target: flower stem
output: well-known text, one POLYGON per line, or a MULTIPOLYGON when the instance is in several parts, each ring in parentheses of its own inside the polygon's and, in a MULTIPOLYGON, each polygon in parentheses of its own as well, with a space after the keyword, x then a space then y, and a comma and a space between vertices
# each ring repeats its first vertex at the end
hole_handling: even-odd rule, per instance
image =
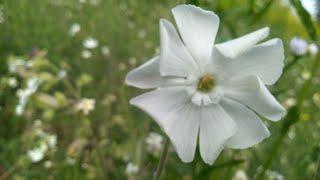
POLYGON ((162 152, 160 160, 156 171, 154 175, 153 180, 159 180, 160 178, 165 165, 168 153, 170 142, 169 138, 167 136, 164 143, 164 145, 163 152, 162 152))

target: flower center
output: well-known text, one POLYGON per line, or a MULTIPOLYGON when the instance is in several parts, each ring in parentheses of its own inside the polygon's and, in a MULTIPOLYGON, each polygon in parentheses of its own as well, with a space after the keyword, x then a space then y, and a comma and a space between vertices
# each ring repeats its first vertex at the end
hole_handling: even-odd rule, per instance
POLYGON ((201 92, 208 92, 212 90, 215 85, 215 81, 213 76, 209 74, 202 76, 199 80, 197 86, 197 90, 201 92))

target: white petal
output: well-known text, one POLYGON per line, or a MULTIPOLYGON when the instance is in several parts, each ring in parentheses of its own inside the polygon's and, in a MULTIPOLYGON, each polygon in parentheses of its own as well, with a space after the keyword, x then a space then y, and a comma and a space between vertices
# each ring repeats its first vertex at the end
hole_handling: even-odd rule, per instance
POLYGON ((203 65, 206 65, 208 61, 210 61, 212 50, 215 40, 216 35, 218 30, 220 19, 219 21, 219 17, 212 12, 204 10, 198 7, 190 5, 180 5, 172 9, 172 12, 176 21, 179 31, 184 42, 186 46, 190 51, 193 56, 197 61, 203 65))
POLYGON ((249 76, 233 79, 228 86, 224 87, 224 95, 240 102, 243 104, 248 106, 259 114, 269 119, 274 121, 279 120, 286 114, 284 107, 278 102, 268 90, 259 78, 255 76, 249 76))
POLYGON ((242 149, 247 148, 259 143, 260 142, 264 139, 270 136, 270 132, 257 115, 253 112, 243 105, 235 101, 224 98, 221 102, 221 105, 231 118, 236 122, 237 126, 237 130, 236 134, 231 137, 226 143, 226 147, 238 149, 242 149))
POLYGON ((208 164, 213 164, 216 159, 224 147, 224 143, 233 135, 235 134, 236 130, 236 124, 231 118, 223 109, 220 105, 216 104, 214 105, 201 107, 200 133, 199 141, 200 145, 200 153, 204 161, 208 164))
POLYGON ((141 88, 153 88, 160 87, 164 82, 164 78, 161 77, 159 67, 159 63, 160 61, 158 56, 157 56, 137 68, 133 70, 128 73, 125 80, 126 84, 136 87, 141 88))
POLYGON ((192 104, 189 97, 184 89, 180 87, 172 87, 168 88, 164 88, 152 91, 141 95, 132 99, 130 103, 138 107, 148 113, 160 126, 166 133, 170 138, 179 156, 183 162, 191 162, 194 157, 199 126, 200 111, 199 108, 192 104))
POLYGON ((275 83, 279 78, 281 76, 284 62, 284 51, 282 41, 279 39, 273 39, 258 45, 254 47, 240 56, 234 59, 223 59, 218 53, 214 53, 216 58, 214 62, 219 67, 218 71, 220 72, 221 76, 227 77, 241 77, 249 75, 256 75, 262 80, 264 84, 270 85, 275 83))
POLYGON ((126 84, 143 89, 147 89, 160 87, 167 86, 172 86, 185 85, 189 83, 187 79, 185 79, 182 77, 171 77, 173 76, 167 77, 163 77, 160 75, 159 68, 160 60, 158 56, 157 56, 137 68, 133 70, 128 73, 125 80, 126 84))
POLYGON ((229 58, 234 58, 246 51, 250 49, 260 41, 266 38, 269 34, 269 28, 264 28, 251 33, 250 33, 236 39, 231 40, 220 44, 217 44, 216 47, 223 55, 229 58))
POLYGON ((190 73, 197 72, 197 65, 188 51, 182 42, 174 27, 171 23, 166 20, 162 19, 160 22, 161 49, 160 62, 160 71, 163 76, 174 76, 187 77, 190 73))

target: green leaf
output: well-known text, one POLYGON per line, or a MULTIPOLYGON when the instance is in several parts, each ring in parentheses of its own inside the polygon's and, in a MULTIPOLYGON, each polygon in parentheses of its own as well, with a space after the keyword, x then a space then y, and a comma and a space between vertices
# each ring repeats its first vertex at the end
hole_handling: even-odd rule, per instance
POLYGON ((199 6, 199 1, 197 0, 187 0, 186 4, 192 4, 198 6, 199 6))

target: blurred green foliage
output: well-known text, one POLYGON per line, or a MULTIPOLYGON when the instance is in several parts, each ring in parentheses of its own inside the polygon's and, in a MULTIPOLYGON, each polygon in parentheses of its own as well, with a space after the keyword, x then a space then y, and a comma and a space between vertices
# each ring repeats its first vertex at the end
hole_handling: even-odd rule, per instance
MULTIPOLYGON (((0 179, 151 179, 160 156, 148 152, 145 140, 150 132, 163 133, 152 119, 142 112, 128 104, 129 99, 142 91, 124 85, 124 78, 127 72, 159 53, 159 18, 166 18, 174 22, 169 10, 177 4, 184 3, 184 0, 62 0, 0 0, 1 19, 0 33, 0 179), (28 81, 35 77, 42 81, 37 90, 30 96, 22 115, 16 115, 16 108, 19 103, 19 92, 28 87, 28 81), (27 152, 47 142, 42 134, 57 136, 57 146, 48 150, 40 161, 33 162, 27 152), (98 47, 91 49, 85 48, 83 42, 90 36, 98 41, 98 47), (140 167, 138 172, 129 174, 126 171, 129 161, 140 167), (14 72, 10 71, 9 66, 20 58, 24 63, 14 72), (80 25, 81 30, 73 34, 70 30, 74 24, 80 25)), ((307 31, 312 22, 300 21, 295 12, 285 1, 275 0, 200 0, 192 2, 219 15, 221 22, 217 42, 222 42, 266 26, 270 26, 271 32, 270 38, 279 37, 285 42, 286 63, 290 63, 294 58, 289 49, 289 40, 295 36, 307 39, 309 43, 313 42, 308 36, 307 31)), ((311 83, 310 93, 300 109, 299 122, 290 128, 288 133, 285 137, 282 149, 269 168, 266 177, 271 180, 276 171, 287 179, 310 179, 315 178, 320 158, 320 112, 320 80, 318 75, 311 83)), ((281 123, 266 122, 273 136, 248 150, 225 150, 213 166, 206 166, 197 153, 194 163, 183 164, 178 158, 171 149, 163 179, 231 179, 238 170, 243 170, 252 179, 268 156, 276 139, 281 133, 281 123)), ((306 81, 315 57, 310 55, 300 57, 296 64, 285 73, 277 84, 269 88, 287 108, 289 101, 299 96, 301 86, 306 81)), ((315 27, 319 30, 319 23, 313 22, 315 27)))

